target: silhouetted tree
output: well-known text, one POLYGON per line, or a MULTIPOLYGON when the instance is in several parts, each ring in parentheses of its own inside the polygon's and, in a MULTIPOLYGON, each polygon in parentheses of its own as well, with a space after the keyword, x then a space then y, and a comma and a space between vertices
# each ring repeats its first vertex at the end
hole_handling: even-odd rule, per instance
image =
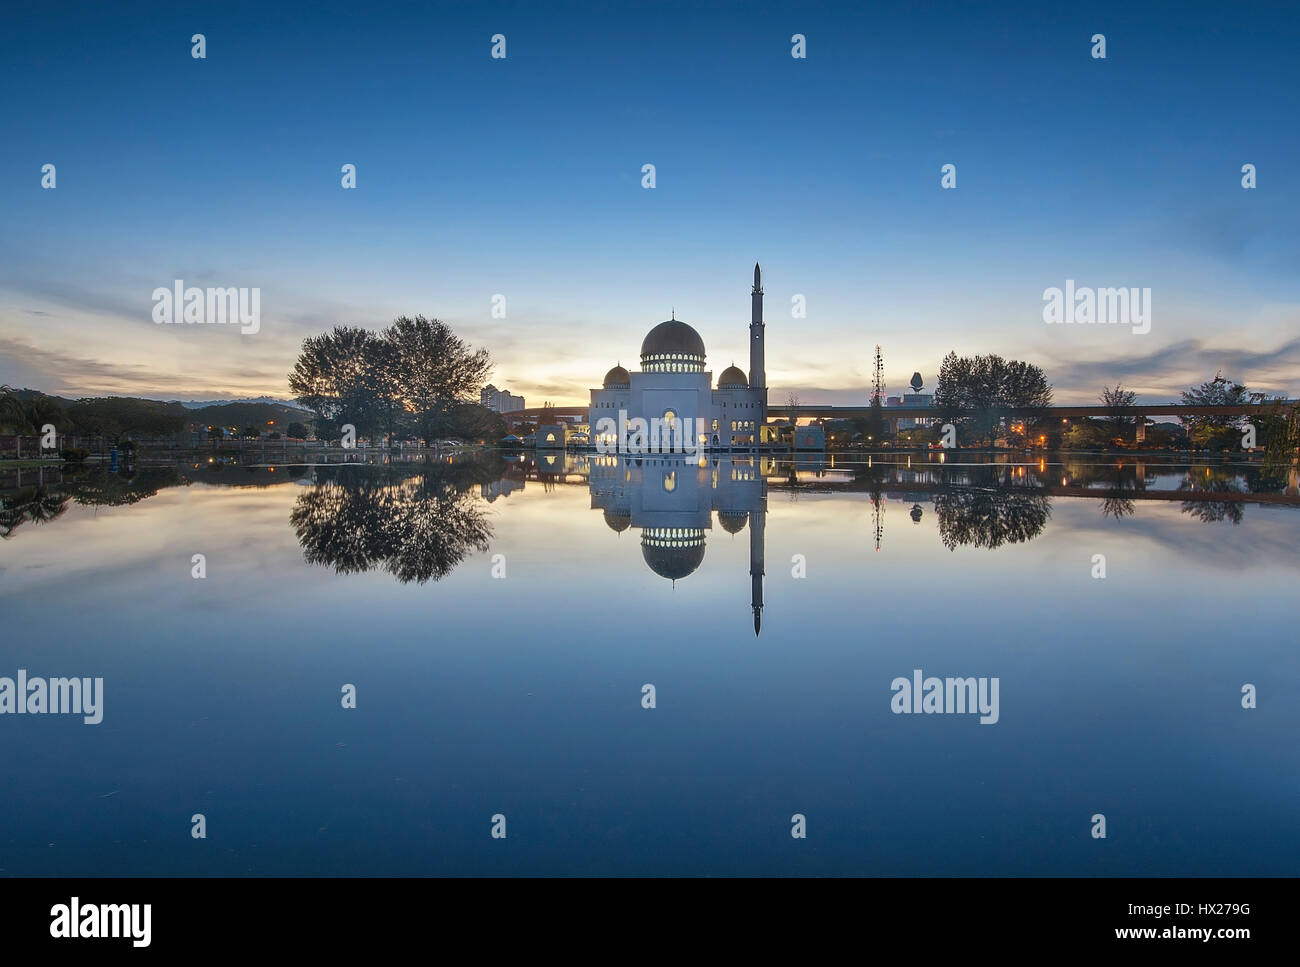
MULTIPOLYGON (((306 339, 289 380, 289 386, 297 401, 310 409, 331 429, 351 423, 359 436, 370 438, 387 429, 392 421, 396 403, 392 382, 390 350, 383 338, 363 328, 337 326, 330 332, 306 339)), ((335 439, 338 435, 337 429, 322 438, 335 439)), ((316 432, 321 436, 321 422, 316 432)))
MULTIPOLYGON (((1244 415, 1229 415, 1221 414, 1204 416, 1180 416, 1180 420, 1188 430, 1189 435, 1196 446, 1217 449, 1231 447, 1238 443, 1238 430, 1245 419, 1244 415)), ((1235 405, 1248 402, 1251 396, 1243 384, 1235 383, 1217 373, 1213 379, 1182 392, 1182 403, 1192 405, 1235 405)))
POLYGON ((479 390, 491 369, 490 356, 484 348, 476 350, 456 335, 444 321, 417 316, 399 318, 382 334, 390 352, 387 364, 392 367, 392 380, 404 412, 409 414, 416 434, 427 443, 437 437, 440 425, 445 425, 451 412, 462 404, 477 401, 479 390))
POLYGON ((1128 433, 1130 428, 1135 428, 1138 417, 1129 411, 1135 404, 1137 396, 1136 392, 1124 389, 1118 383, 1113 387, 1104 387, 1098 399, 1106 409, 1105 431, 1109 442, 1133 442, 1133 434, 1128 433))
POLYGON ((961 357, 951 351, 942 362, 935 392, 934 405, 939 410, 942 421, 965 426, 992 445, 999 427, 1015 409, 1031 419, 1051 404, 1052 391, 1043 371, 1035 365, 994 355, 961 357))

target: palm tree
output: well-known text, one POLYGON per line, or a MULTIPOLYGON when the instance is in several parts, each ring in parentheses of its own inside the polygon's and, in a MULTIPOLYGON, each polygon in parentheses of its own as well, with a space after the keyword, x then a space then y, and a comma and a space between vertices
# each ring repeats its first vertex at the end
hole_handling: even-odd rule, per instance
POLYGON ((11 386, 0 384, 0 427, 9 429, 16 434, 20 435, 30 430, 27 408, 11 386))

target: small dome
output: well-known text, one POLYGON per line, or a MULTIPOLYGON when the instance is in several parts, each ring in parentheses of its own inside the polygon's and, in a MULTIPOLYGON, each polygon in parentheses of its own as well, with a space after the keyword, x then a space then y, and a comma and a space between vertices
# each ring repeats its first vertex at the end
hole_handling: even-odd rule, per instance
POLYGON ((605 376, 603 383, 604 388, 609 389, 617 387, 626 387, 630 385, 630 373, 619 364, 609 370, 605 376))
POLYGON ((748 381, 745 373, 733 364, 723 371, 719 377, 718 384, 718 389, 739 388, 748 388, 748 381))
POLYGON ((632 522, 630 513, 624 510, 616 510, 612 508, 606 508, 603 513, 604 521, 610 529, 620 533, 630 527, 632 522))
POLYGON ((730 534, 735 534, 744 529, 748 520, 748 513, 743 511, 733 511, 719 510, 718 515, 719 525, 730 534))
POLYGON ((705 348, 702 338, 691 326, 674 318, 656 325, 646 336, 641 347, 642 369, 646 371, 702 371, 705 358, 705 348))

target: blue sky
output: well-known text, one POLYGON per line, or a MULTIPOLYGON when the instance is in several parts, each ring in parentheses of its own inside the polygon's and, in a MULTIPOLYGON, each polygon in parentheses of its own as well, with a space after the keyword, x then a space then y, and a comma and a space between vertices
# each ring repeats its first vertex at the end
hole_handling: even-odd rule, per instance
POLYGON ((287 394, 286 378, 302 338, 341 323, 380 327, 399 313, 441 316, 498 362, 493 381, 538 402, 580 402, 615 360, 634 366, 643 334, 673 309, 704 336, 713 371, 745 358, 752 262, 763 262, 767 301, 769 383, 775 396, 844 403, 865 398, 874 343, 882 343, 892 391, 920 369, 929 385, 945 352, 997 352, 1044 365, 1061 402, 1093 400, 1103 383, 1121 380, 1154 401, 1223 371, 1257 388, 1300 395, 1300 132, 1300 20, 1293 5, 1123 4, 1042 5, 689 3, 247 5, 74 6, 10 14, 0 33, 0 124, 0 381, 71 395, 126 393, 173 398, 287 394), (153 324, 151 292, 179 277, 191 285, 261 287, 262 331, 153 324), (1041 293, 1069 278, 1081 285, 1151 287, 1153 316, 1146 336, 1120 326, 1046 326, 1041 293), (940 188, 940 166, 957 165, 957 189, 940 188), (357 165, 357 189, 340 188, 342 164, 357 165), (1107 59, 1091 58, 1092 34, 1107 35, 1107 59), (807 36, 807 59, 790 57, 792 34, 807 36), (207 59, 190 57, 192 34, 206 35, 207 59), (57 188, 39 186, 44 163, 57 165, 57 188), (1244 163, 1257 166, 1258 188, 1240 187, 1244 163), (489 57, 494 33, 506 35, 507 58, 489 57), (641 188, 641 165, 656 165, 657 187, 641 188), (493 295, 506 296, 507 318, 491 318, 493 295), (793 295, 806 296, 807 318, 791 318, 793 295))

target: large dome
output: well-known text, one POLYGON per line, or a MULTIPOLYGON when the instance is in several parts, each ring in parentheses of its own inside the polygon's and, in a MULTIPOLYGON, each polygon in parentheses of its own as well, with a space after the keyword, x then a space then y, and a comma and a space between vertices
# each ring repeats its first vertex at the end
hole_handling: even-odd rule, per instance
POLYGON ((705 359, 705 347, 702 338, 691 326, 674 318, 656 325, 646 336, 641 346, 641 361, 643 371, 660 372, 702 372, 705 359))
POLYGON ((733 365, 723 371, 718 380, 718 389, 737 388, 748 388, 748 380, 744 372, 737 367, 733 365))
POLYGON ((656 574, 673 581, 688 576, 698 568, 704 557, 705 545, 704 531, 698 529, 648 528, 642 531, 642 554, 647 564, 656 574))
POLYGON ((610 369, 604 378, 603 384, 606 389, 618 387, 627 388, 630 384, 630 375, 628 371, 620 365, 616 365, 614 368, 610 369))

